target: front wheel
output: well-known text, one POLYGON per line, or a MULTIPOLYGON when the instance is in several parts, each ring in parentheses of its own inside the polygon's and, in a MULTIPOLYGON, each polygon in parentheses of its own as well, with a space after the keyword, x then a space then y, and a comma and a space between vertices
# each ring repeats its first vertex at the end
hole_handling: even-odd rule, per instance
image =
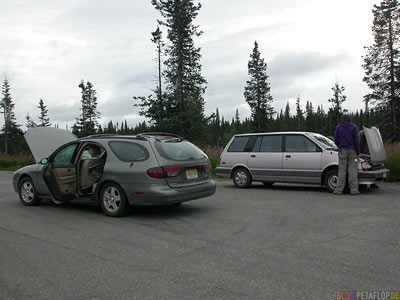
POLYGON ((251 185, 252 181, 251 175, 250 174, 247 170, 243 168, 239 168, 234 171, 233 178, 233 182, 236 187, 241 188, 247 188, 251 185))
POLYGON ((116 217, 120 217, 124 215, 127 211, 128 205, 125 194, 121 187, 114 183, 106 183, 102 188, 100 194, 100 204, 103 211, 107 216, 116 217))
POLYGON ((330 192, 333 192, 338 184, 338 178, 339 180, 338 174, 338 170, 336 169, 331 169, 325 174, 324 179, 324 185, 326 189, 330 192))
POLYGON ((26 206, 35 206, 39 204, 40 204, 41 200, 38 196, 34 185, 32 180, 30 178, 26 177, 21 180, 21 181, 19 185, 19 197, 21 202, 26 206))

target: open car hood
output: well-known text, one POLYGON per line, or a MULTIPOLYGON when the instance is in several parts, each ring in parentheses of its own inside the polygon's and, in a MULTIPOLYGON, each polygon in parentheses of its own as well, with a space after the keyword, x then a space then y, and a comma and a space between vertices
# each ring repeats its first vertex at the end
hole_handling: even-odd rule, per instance
POLYGON ((77 137, 71 133, 65 130, 52 127, 34 127, 28 129, 24 136, 25 139, 33 155, 36 162, 38 163, 41 159, 49 157, 57 148, 69 142, 77 140, 77 137))
POLYGON ((364 127, 363 128, 363 129, 366 141, 368 146, 368 150, 371 158, 372 163, 378 164, 383 163, 386 158, 386 154, 382 138, 379 129, 375 127, 370 128, 364 127))

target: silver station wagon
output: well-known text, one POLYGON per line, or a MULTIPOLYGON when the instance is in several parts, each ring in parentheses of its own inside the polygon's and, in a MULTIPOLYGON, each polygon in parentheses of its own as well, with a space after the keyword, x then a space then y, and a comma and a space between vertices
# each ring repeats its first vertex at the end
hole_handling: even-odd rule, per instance
POLYGON ((49 198, 58 204, 72 200, 76 200, 99 203, 104 213, 109 216, 122 216, 126 212, 128 205, 178 205, 183 202, 210 196, 216 192, 216 185, 211 176, 211 165, 207 156, 197 147, 179 136, 160 133, 149 133, 132 136, 99 135, 78 139, 72 134, 64 130, 47 127, 30 128, 24 136, 37 163, 20 169, 15 172, 13 178, 13 185, 21 200, 24 205, 38 205, 42 198, 49 198))
MULTIPOLYGON (((237 188, 248 188, 253 181, 263 182, 266 186, 277 182, 317 184, 324 186, 329 191, 333 191, 337 185, 338 177, 338 156, 337 147, 332 140, 320 134, 308 132, 275 132, 271 133, 244 134, 233 136, 222 153, 219 166, 215 169, 218 176, 231 178, 237 188)), ((358 163, 358 179, 360 185, 373 185, 385 179, 389 171, 385 168, 383 163, 386 158, 386 154, 380 133, 377 128, 365 128, 360 132, 361 154, 358 163)))

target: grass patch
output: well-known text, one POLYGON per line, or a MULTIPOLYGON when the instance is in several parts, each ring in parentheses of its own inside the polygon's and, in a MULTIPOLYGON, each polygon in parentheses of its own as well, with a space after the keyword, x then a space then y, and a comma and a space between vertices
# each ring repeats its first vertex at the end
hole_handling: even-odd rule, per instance
POLYGON ((218 149, 217 147, 213 147, 210 146, 202 148, 202 149, 207 155, 209 157, 212 167, 212 175, 215 176, 215 168, 218 167, 220 159, 220 153, 221 153, 223 149, 218 149))
POLYGON ((14 171, 22 167, 33 164, 36 162, 31 158, 32 157, 20 155, 16 156, 12 156, 0 154, 0 170, 5 171, 14 171))

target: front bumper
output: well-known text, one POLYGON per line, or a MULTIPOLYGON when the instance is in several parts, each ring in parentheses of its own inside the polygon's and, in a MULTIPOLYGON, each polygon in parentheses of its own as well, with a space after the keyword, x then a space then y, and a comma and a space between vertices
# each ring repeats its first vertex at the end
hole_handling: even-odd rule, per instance
POLYGON ((358 180, 359 184, 366 185, 375 184, 379 182, 381 182, 386 179, 388 174, 390 173, 390 169, 378 169, 380 170, 368 171, 359 171, 358 174, 358 180))
POLYGON ((172 188, 165 184, 151 184, 147 185, 129 184, 125 184, 121 185, 125 192, 129 203, 132 205, 167 205, 179 203, 211 196, 216 192, 216 184, 214 180, 209 180, 209 181, 199 184, 193 186, 177 188, 172 188))

